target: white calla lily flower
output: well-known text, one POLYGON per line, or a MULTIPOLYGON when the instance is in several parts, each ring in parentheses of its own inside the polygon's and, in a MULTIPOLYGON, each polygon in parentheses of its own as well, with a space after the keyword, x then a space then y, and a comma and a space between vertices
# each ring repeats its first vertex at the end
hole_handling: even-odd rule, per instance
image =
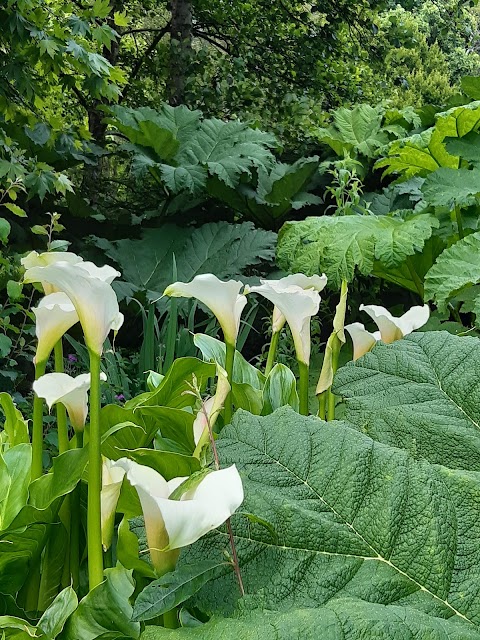
MULTIPOLYGON (((71 264, 78 264, 83 262, 83 258, 72 252, 44 252, 40 254, 36 251, 31 251, 28 255, 21 259, 22 266, 27 270, 36 267, 45 267, 58 262, 67 262, 71 264)), ((54 285, 48 282, 40 281, 40 282, 46 295, 60 291, 54 285)))
MULTIPOLYGON (((49 410, 57 403, 62 403, 65 407, 68 413, 71 423, 75 430, 83 431, 88 411, 88 391, 90 387, 90 374, 83 374, 73 377, 65 373, 54 372, 46 374, 38 378, 33 384, 33 389, 37 396, 45 399, 49 410)), ((100 376, 101 380, 106 380, 106 375, 102 372, 100 376)))
POLYGON ((102 546, 106 552, 111 545, 114 529, 115 513, 125 473, 124 469, 115 465, 111 460, 104 458, 102 466, 101 512, 102 542, 102 546))
POLYGON ((79 268, 85 271, 90 277, 94 277, 108 284, 111 284, 115 278, 119 277, 121 273, 109 265, 104 265, 100 267, 91 262, 82 262, 75 265, 79 268))
POLYGON ((361 304, 359 308, 367 313, 377 325, 380 331, 382 342, 389 344, 411 333, 415 330, 423 326, 429 320, 430 310, 428 305, 418 306, 413 307, 400 317, 393 316, 386 308, 376 305, 365 305, 361 304))
POLYGON ((207 442, 209 437, 209 425, 211 430, 212 429, 224 405, 226 399, 231 389, 226 371, 217 364, 217 385, 215 395, 203 402, 202 409, 198 412, 193 424, 193 433, 195 445, 198 445, 201 440, 207 442))
POLYGON ((210 472, 198 483, 186 487, 185 493, 176 499, 171 499, 172 494, 187 478, 179 477, 168 482, 156 471, 123 457, 114 463, 112 467, 122 467, 126 472, 126 476, 131 485, 136 489, 141 503, 144 516, 147 539, 153 564, 159 573, 171 570, 175 565, 178 554, 177 550, 193 543, 207 533, 223 524, 241 505, 244 498, 243 485, 235 465, 225 469, 210 472))
POLYGON ((27 270, 24 277, 24 282, 47 282, 66 294, 70 299, 76 310, 83 330, 87 347, 96 354, 101 355, 103 348, 103 344, 110 330, 118 331, 123 322, 123 316, 119 311, 116 295, 110 284, 90 275, 78 265, 65 262, 57 262, 44 267, 33 267, 27 270))
MULTIPOLYGON (((307 276, 301 273, 298 273, 289 275, 278 280, 270 280, 260 279, 260 284, 269 283, 273 283, 280 288, 284 288, 292 285, 300 287, 305 290, 312 289, 318 292, 322 291, 325 287, 327 283, 327 276, 324 274, 320 275, 307 276)), ((279 332, 283 327, 286 321, 285 317, 278 308, 277 306, 274 306, 272 322, 272 332, 275 333, 279 332)))
POLYGON ((246 296, 239 293, 244 285, 239 281, 230 280, 226 282, 222 281, 212 274, 197 275, 190 283, 176 282, 167 287, 164 292, 165 296, 195 298, 205 305, 216 317, 223 331, 225 342, 235 345, 239 329, 241 314, 247 302, 246 296))
POLYGON ((356 322, 345 326, 344 329, 348 332, 352 340, 353 346, 353 360, 355 361, 373 348, 378 340, 381 340, 381 336, 380 331, 378 331, 371 333, 367 331, 362 323, 356 322))
POLYGON ((311 318, 318 313, 319 306, 321 298, 317 290, 311 289, 304 289, 297 285, 281 286, 274 281, 264 281, 260 286, 246 287, 245 292, 259 293, 274 304, 285 318, 290 328, 292 335, 298 360, 308 366, 310 359, 311 342, 310 337, 310 330, 311 318))
POLYGON ((58 340, 60 340, 67 330, 79 321, 78 315, 69 297, 64 292, 57 292, 46 295, 33 310, 36 320, 36 335, 38 342, 34 363, 46 361, 58 340))

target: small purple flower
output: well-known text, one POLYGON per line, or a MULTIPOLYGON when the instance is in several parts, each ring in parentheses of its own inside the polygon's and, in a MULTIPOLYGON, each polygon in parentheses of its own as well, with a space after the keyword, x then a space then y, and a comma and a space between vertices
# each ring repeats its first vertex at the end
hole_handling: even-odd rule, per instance
POLYGON ((72 354, 68 354, 67 358, 69 363, 75 363, 77 362, 77 358, 76 355, 72 354))
POLYGON ((115 395, 115 399, 119 401, 125 401, 125 396, 122 394, 117 394, 119 395, 115 395))

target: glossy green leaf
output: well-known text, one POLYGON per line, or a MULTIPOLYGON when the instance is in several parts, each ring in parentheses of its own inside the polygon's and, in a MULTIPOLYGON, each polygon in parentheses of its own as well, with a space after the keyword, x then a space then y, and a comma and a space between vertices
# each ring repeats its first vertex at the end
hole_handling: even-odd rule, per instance
POLYGON ((279 408, 288 405, 298 412, 299 400, 297 392, 295 376, 289 368, 281 363, 277 363, 272 369, 266 380, 265 386, 263 390, 263 404, 262 415, 267 415, 279 408))
POLYGON ((61 591, 43 614, 38 623, 37 628, 50 640, 52 640, 60 634, 67 620, 77 607, 78 601, 75 591, 71 587, 67 587, 61 591))
POLYGON ((16 407, 10 395, 6 393, 0 393, 0 407, 2 408, 5 418, 3 425, 3 429, 5 430, 8 440, 10 446, 14 446, 18 444, 29 442, 28 423, 23 417, 21 413, 16 407))
POLYGON ((197 458, 168 451, 160 451, 152 449, 143 449, 139 448, 134 450, 128 450, 122 451, 123 455, 141 464, 154 469, 164 477, 168 481, 174 478, 188 476, 195 472, 200 470, 200 464, 197 458))

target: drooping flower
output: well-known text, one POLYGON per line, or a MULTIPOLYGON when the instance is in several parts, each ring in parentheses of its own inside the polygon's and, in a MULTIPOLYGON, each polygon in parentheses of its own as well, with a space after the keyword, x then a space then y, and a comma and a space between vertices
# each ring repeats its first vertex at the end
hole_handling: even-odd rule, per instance
MULTIPOLYGON (((45 399, 49 410, 57 403, 61 403, 65 406, 71 422, 75 430, 80 431, 84 429, 86 419, 88 411, 88 391, 90 387, 90 374, 83 374, 73 377, 65 373, 54 372, 46 374, 38 378, 33 384, 33 389, 37 396, 45 399)), ((102 372, 100 376, 102 380, 106 380, 106 375, 102 372)))
MULTIPOLYGON (((323 290, 327 283, 327 276, 324 274, 320 275, 307 276, 301 273, 289 275, 278 280, 270 280, 260 279, 260 284, 273 283, 281 289, 294 285, 294 286, 298 286, 305 290, 311 289, 319 292, 323 290)), ((275 333, 279 332, 283 327, 286 321, 285 317, 278 308, 278 307, 274 305, 272 323, 272 332, 275 333)))
POLYGON ((260 286, 246 287, 245 292, 259 293, 274 304, 285 318, 290 328, 292 335, 298 360, 307 365, 309 364, 311 344, 310 337, 311 317, 317 314, 321 298, 317 290, 311 289, 304 289, 297 285, 281 286, 274 281, 265 281, 260 286))
POLYGON ((400 317, 394 317, 386 308, 376 305, 365 305, 361 304, 359 308, 367 313, 377 325, 380 331, 382 341, 387 344, 391 343, 407 335, 426 324, 429 318, 430 312, 428 305, 418 306, 414 306, 400 317))
POLYGON ((164 292, 164 296, 196 298, 207 307, 216 317, 223 331, 225 342, 235 345, 239 329, 241 314, 247 302, 246 296, 239 293, 244 285, 239 281, 230 280, 226 282, 222 281, 212 274, 197 275, 190 283, 176 282, 168 286, 164 292))
POLYGON ((362 323, 356 322, 344 327, 351 337, 353 345, 353 360, 356 360, 373 348, 377 341, 381 339, 380 331, 378 331, 371 333, 367 331, 362 323))
POLYGON ((42 362, 47 360, 56 343, 64 334, 70 328, 79 321, 78 315, 69 297, 64 292, 57 292, 46 295, 33 310, 36 320, 36 325, 35 329, 38 342, 34 363, 42 362))
POLYGON ((75 308, 83 330, 87 347, 99 356, 102 352, 103 344, 110 330, 118 331, 123 322, 123 316, 119 311, 116 295, 110 284, 90 275, 78 265, 65 262, 56 262, 44 267, 32 267, 27 270, 24 277, 25 282, 46 282, 67 294, 75 308))
POLYGON ((123 457, 114 463, 112 467, 119 467, 125 470, 127 479, 137 491, 143 509, 147 539, 153 564, 159 574, 174 569, 179 549, 191 544, 210 531, 221 525, 236 511, 243 501, 243 485, 235 465, 225 469, 210 472, 198 482, 189 482, 187 478, 181 477, 167 481, 156 471, 123 457), (184 493, 182 493, 182 485, 186 480, 184 493))
POLYGON ((125 474, 125 470, 121 467, 115 466, 111 460, 104 458, 102 466, 101 512, 102 541, 102 545, 105 551, 111 546, 113 535, 116 508, 125 474))

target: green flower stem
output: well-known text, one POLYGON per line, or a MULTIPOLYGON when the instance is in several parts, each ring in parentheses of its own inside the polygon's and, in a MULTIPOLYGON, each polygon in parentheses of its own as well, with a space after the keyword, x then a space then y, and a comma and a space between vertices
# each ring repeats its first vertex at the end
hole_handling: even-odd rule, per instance
POLYGON ((299 383, 298 387, 299 391, 299 410, 300 414, 304 415, 308 415, 308 394, 309 372, 309 365, 299 360, 298 362, 299 368, 299 383))
POLYGON ((91 590, 103 581, 103 558, 101 528, 101 498, 100 498, 102 479, 101 445, 100 430, 100 356, 89 349, 91 382, 90 393, 90 423, 89 446, 88 492, 87 515, 87 539, 88 561, 89 589, 91 590))
POLYGON ((268 376, 273 367, 275 363, 275 360, 278 344, 280 332, 273 332, 269 347, 266 366, 265 372, 265 376, 268 376))
MULTIPOLYGON (((31 478, 32 481, 38 478, 42 475, 43 465, 42 459, 43 457, 43 399, 38 397, 35 393, 33 403, 33 416, 32 439, 32 455, 31 478)), ((37 362, 35 366, 35 378, 36 380, 42 376, 45 372, 47 361, 37 362)))
POLYGON ((457 225, 459 237, 462 240, 465 236, 462 217, 460 207, 456 206, 454 212, 455 210, 455 214, 457 225))
MULTIPOLYGON (((59 454, 63 453, 69 449, 68 429, 67 422, 67 416, 65 406, 57 402, 56 409, 58 440, 58 444, 59 454)), ((54 349, 55 372, 64 373, 64 364, 62 338, 55 344, 54 349)))
POLYGON ((163 623, 165 628, 172 629, 177 629, 181 625, 179 625, 177 608, 175 608, 169 611, 168 611, 163 614, 163 623))
MULTIPOLYGON (((80 482, 71 493, 71 517, 70 540, 69 548, 70 558, 70 571, 73 589, 77 591, 79 585, 80 549, 80 529, 81 525, 80 512, 80 482)), ((83 432, 77 432, 75 437, 77 448, 83 448, 83 432)))
MULTIPOLYGON (((333 377, 338 369, 338 363, 340 351, 342 344, 336 335, 332 343, 332 371, 333 377)), ((327 393, 327 420, 335 420, 335 406, 336 400, 335 396, 330 388, 327 393)))
MULTIPOLYGON (((236 345, 226 342, 226 349, 225 368, 229 382, 231 387, 233 386, 233 369, 236 345)), ((226 398, 224 406, 224 423, 227 424, 231 422, 232 417, 233 413, 232 400, 232 394, 231 389, 226 398)))
POLYGON ((327 392, 322 392, 317 396, 319 405, 318 416, 320 419, 325 420, 326 418, 327 392))

